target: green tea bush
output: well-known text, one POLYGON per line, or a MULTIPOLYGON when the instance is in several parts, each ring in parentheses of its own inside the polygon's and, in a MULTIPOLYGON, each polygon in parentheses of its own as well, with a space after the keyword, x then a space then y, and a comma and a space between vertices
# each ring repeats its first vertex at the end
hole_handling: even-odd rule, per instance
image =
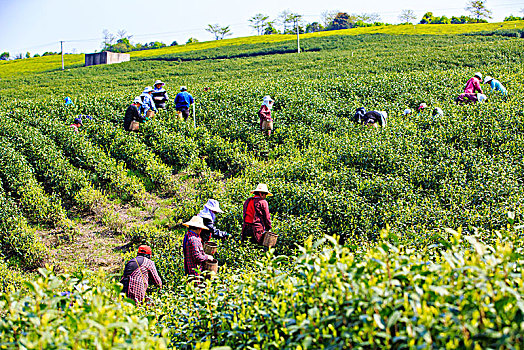
MULTIPOLYGON (((115 349, 121 348, 146 349, 166 349, 165 340, 160 336, 151 336, 151 330, 154 325, 154 321, 138 314, 133 302, 118 292, 122 289, 120 285, 105 287, 92 284, 80 274, 67 278, 55 275, 49 271, 41 269, 39 278, 33 281, 23 282, 26 290, 5 292, 0 297, 1 312, 0 329, 1 346, 7 348, 46 349, 72 348, 115 349)), ((106 276, 96 276, 101 279, 106 276)))
POLYGON ((99 145, 115 159, 124 161, 130 168, 139 170, 146 175, 158 186, 165 189, 169 189, 172 185, 172 181, 171 169, 167 166, 142 143, 137 135, 125 132, 123 129, 119 129, 107 123, 94 123, 85 128, 92 140, 99 145))
POLYGON ((199 342, 210 341, 213 346, 229 346, 233 348, 309 348, 432 347, 461 348, 510 347, 523 341, 521 324, 524 311, 520 296, 523 292, 522 268, 518 263, 523 257, 522 248, 515 248, 508 237, 491 246, 484 245, 472 236, 464 236, 450 230, 450 247, 436 252, 416 251, 407 246, 382 242, 376 247, 355 255, 331 238, 313 243, 309 239, 289 271, 282 271, 282 263, 288 259, 276 256, 268 260, 261 271, 252 273, 247 271, 242 275, 221 276, 209 285, 205 294, 189 286, 180 287, 179 292, 184 297, 169 300, 175 304, 172 314, 162 322, 172 328, 171 335, 174 346, 188 348, 199 342), (327 242, 332 245, 319 251, 315 249, 327 242), (431 261, 427 259, 427 253, 436 256, 431 261))
POLYGON ((10 260, 13 265, 18 265, 24 268, 31 269, 40 266, 47 255, 47 249, 40 241, 34 229, 29 226, 26 220, 20 213, 14 202, 8 198, 2 190, 0 192, 0 246, 1 250, 0 257, 3 259, 10 260))
POLYGON ((4 138, 1 138, 3 146, 0 150, 0 175, 7 190, 14 193, 19 200, 20 206, 27 218, 36 223, 45 223, 55 225, 62 223, 66 224, 66 213, 58 199, 49 197, 45 192, 43 188, 34 175, 33 170, 24 157, 13 148, 4 138))

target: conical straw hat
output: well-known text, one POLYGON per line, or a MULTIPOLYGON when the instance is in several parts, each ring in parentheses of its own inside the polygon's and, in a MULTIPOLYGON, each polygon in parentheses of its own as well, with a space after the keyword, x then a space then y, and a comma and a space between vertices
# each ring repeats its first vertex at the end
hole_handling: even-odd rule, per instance
POLYGON ((257 188, 254 190, 250 191, 251 193, 258 192, 267 193, 267 196, 272 196, 272 194, 270 193, 266 184, 258 184, 257 188))
POLYGON ((193 216, 190 221, 183 223, 184 226, 189 227, 194 227, 203 229, 208 230, 208 228, 204 225, 203 220, 201 217, 197 216, 193 216))

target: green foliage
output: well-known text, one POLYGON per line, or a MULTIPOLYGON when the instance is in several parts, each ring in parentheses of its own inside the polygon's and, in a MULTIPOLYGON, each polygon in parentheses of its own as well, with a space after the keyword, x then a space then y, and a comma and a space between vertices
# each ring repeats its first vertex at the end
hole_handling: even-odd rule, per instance
MULTIPOLYGON (((147 349, 167 349, 162 337, 152 337, 150 331, 154 325, 154 320, 139 315, 132 302, 119 293, 121 286, 113 285, 108 288, 92 284, 81 274, 70 276, 55 276, 52 272, 41 269, 39 278, 33 281, 24 282, 26 290, 12 291, 2 294, 0 298, 0 336, 3 347, 11 348, 44 349, 81 348, 115 349, 120 348, 147 349)), ((96 278, 106 278, 103 274, 96 278)))
POLYGON ((16 193, 16 197, 19 199, 21 208, 28 219, 36 223, 58 224, 66 222, 66 213, 58 199, 49 197, 45 192, 42 186, 38 181, 35 176, 32 168, 23 156, 19 153, 4 139, 0 138, 3 146, 0 150, 0 176, 8 191, 16 193))
POLYGON ((0 257, 10 261, 14 266, 18 266, 29 269, 39 266, 47 254, 47 250, 44 246, 38 239, 35 230, 29 227, 25 218, 20 213, 14 202, 6 197, 5 193, 0 189, 0 257))
POLYGON ((356 254, 336 244, 332 237, 314 243, 310 239, 288 271, 282 268, 288 258, 272 255, 258 272, 245 271, 243 275, 222 275, 209 284, 205 294, 189 286, 179 287, 178 294, 184 297, 170 300, 173 311, 163 322, 172 329, 171 337, 175 347, 190 348, 199 342, 210 341, 212 346, 279 348, 323 348, 420 347, 431 346, 441 348, 505 347, 523 342, 520 326, 524 313, 520 296, 523 292, 522 267, 514 264, 524 257, 522 248, 513 247, 510 236, 493 246, 483 244, 473 237, 449 231, 451 243, 447 249, 416 251, 407 246, 383 242, 376 247, 356 254), (329 242, 332 246, 316 251, 325 242, 329 242), (434 257, 428 261, 428 254, 434 257))

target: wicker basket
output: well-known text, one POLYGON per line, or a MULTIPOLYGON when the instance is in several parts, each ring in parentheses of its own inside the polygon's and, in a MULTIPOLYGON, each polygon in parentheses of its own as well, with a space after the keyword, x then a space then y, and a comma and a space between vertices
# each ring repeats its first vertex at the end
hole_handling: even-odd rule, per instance
POLYGON ((214 259, 210 261, 209 260, 205 262, 203 267, 205 271, 209 271, 212 272, 217 273, 218 269, 218 261, 215 259, 214 259))
POLYGON ((218 247, 217 243, 209 241, 205 243, 204 244, 204 251, 206 254, 213 255, 217 252, 218 247))
POLYGON ((271 232, 266 232, 264 236, 263 242, 263 246, 270 248, 275 246, 278 238, 278 235, 271 232))

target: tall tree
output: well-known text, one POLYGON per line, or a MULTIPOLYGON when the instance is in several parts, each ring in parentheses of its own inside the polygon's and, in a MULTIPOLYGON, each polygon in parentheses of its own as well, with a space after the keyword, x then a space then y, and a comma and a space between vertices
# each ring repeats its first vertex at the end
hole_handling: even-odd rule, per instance
POLYGON ((282 33, 287 33, 289 26, 290 28, 291 23, 289 20, 289 15, 291 14, 290 10, 285 10, 281 12, 278 18, 278 22, 282 25, 282 33))
POLYGON ((2 52, 4 53, 0 54, 0 60, 8 60, 10 56, 9 52, 2 52))
POLYGON ((132 38, 132 35, 127 34, 127 31, 123 29, 122 29, 118 31, 117 30, 117 34, 120 40, 121 39, 128 39, 128 40, 132 38))
POLYGON ((259 35, 263 35, 265 29, 268 24, 268 22, 269 16, 259 13, 252 17, 249 21, 251 24, 250 26, 256 30, 258 36, 259 35))
POLYGON ((313 23, 309 23, 306 27, 306 31, 304 32, 308 33, 319 32, 324 30, 324 26, 321 24, 317 22, 311 22, 313 23))
POLYGON ((365 23, 372 23, 379 22, 381 19, 380 15, 377 13, 364 13, 362 14, 357 16, 358 20, 360 20, 365 23))
POLYGON ((226 36, 232 35, 231 31, 229 26, 223 27, 222 27, 218 24, 208 24, 208 28, 204 29, 207 31, 211 33, 215 36, 215 40, 220 40, 224 38, 226 36))
POLYGON ((404 9, 399 16, 399 21, 400 19, 401 23, 411 23, 416 20, 417 17, 416 16, 413 10, 408 9, 404 9))
POLYGON ((356 20, 357 20, 356 16, 343 12, 339 12, 335 17, 332 23, 328 29, 333 30, 348 29, 353 27, 356 20))
POLYGON ((30 58, 31 57, 30 52, 26 52, 25 58, 30 58))
POLYGON ((106 29, 103 31, 104 38, 102 44, 102 49, 105 50, 109 49, 114 43, 116 39, 115 35, 111 33, 106 29))
POLYGON ((477 20, 479 23, 481 19, 485 19, 492 18, 491 13, 492 15, 492 11, 486 8, 486 0, 469 0, 468 5, 465 9, 471 13, 477 20))
POLYGON ((326 27, 326 28, 331 26, 335 18, 340 11, 336 10, 334 11, 326 11, 322 12, 321 17, 322 23, 323 21, 323 26, 326 27))

